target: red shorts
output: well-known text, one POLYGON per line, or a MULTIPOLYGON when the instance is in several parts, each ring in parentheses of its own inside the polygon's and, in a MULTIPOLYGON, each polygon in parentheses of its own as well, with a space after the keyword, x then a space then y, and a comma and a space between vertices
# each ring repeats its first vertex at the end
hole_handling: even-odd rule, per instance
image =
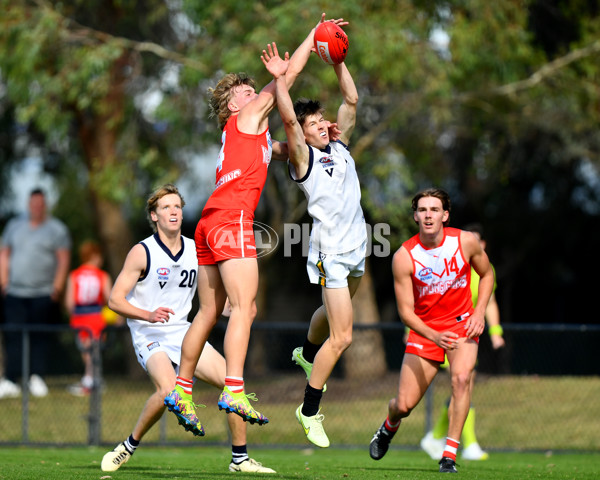
POLYGON ((85 340, 90 338, 90 331, 91 331, 93 338, 97 340, 101 338, 102 332, 107 325, 105 320, 101 313, 91 313, 87 314, 82 314, 72 315, 70 319, 70 326, 74 328, 80 327, 85 329, 78 331, 79 340, 85 340))
POLYGON ((253 226, 253 216, 244 210, 209 210, 208 212, 204 212, 196 228, 195 235, 196 252, 199 265, 213 265, 221 261, 234 258, 257 258, 253 226))
MULTIPOLYGON (((411 353, 423 358, 429 359, 440 363, 444 363, 446 351, 433 342, 418 334, 411 329, 407 339, 405 353, 411 353)), ((453 325, 451 324, 447 327, 438 331, 451 331, 457 334, 461 338, 466 337, 465 322, 458 322, 453 325)), ((477 342, 479 342, 479 336, 473 339, 477 342)))

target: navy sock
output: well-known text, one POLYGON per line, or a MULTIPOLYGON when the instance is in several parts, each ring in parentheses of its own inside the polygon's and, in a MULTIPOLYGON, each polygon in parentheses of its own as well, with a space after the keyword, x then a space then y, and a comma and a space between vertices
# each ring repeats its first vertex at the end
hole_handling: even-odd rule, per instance
POLYGON ((244 461, 248 460, 249 458, 248 454, 247 453, 247 445, 239 446, 232 445, 232 460, 234 464, 238 465, 244 461))
POLYGON ((132 434, 123 442, 125 447, 132 456, 139 445, 140 441, 134 439, 132 435, 132 434))

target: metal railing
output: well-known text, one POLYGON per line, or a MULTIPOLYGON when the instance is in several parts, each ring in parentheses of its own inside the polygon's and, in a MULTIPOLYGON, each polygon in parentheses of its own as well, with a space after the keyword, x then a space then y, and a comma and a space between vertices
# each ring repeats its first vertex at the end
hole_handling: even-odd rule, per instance
MULTIPOLYGON (((22 394, 20 399, 0 399, 0 444, 78 444, 99 445, 118 441, 133 425, 145 400, 152 392, 152 384, 137 371, 131 381, 132 372, 121 367, 132 362, 130 349, 121 348, 119 354, 109 362, 108 357, 130 340, 126 327, 107 327, 108 339, 107 343, 93 342, 91 349, 96 379, 104 378, 104 382, 95 384, 87 398, 74 399, 65 393, 64 384, 79 375, 82 368, 72 359, 79 357, 75 340, 76 331, 67 325, 0 325, 0 332, 20 333, 22 345, 22 394), (32 399, 28 387, 30 369, 31 337, 32 333, 42 333, 56 340, 47 381, 51 391, 47 399, 32 399), (108 392, 118 392, 124 399, 118 407, 122 416, 116 417, 112 398, 104 394, 108 392), (80 413, 73 422, 73 405, 80 413)), ((600 340, 600 325, 579 325, 509 324, 504 326, 507 347, 503 354, 501 371, 499 375, 487 366, 486 358, 494 354, 482 336, 479 374, 484 385, 475 387, 475 395, 485 410, 499 412, 524 385, 533 388, 541 375, 556 378, 561 390, 566 380, 569 385, 580 385, 573 378, 582 375, 584 390, 571 402, 582 401, 583 405, 572 410, 585 410, 591 416, 583 427, 600 430, 599 409, 600 378, 594 347, 600 340), (568 357, 571 363, 566 372, 564 363, 568 357), (484 396, 485 389, 498 389, 484 396)), ((264 401, 277 416, 281 410, 287 416, 291 404, 298 400, 289 393, 294 390, 300 396, 305 380, 289 359, 292 348, 302 344, 307 328, 305 323, 268 322, 254 324, 247 364, 248 375, 261 393, 268 397, 264 401)), ((393 395, 397 387, 397 375, 403 354, 402 339, 404 328, 401 324, 355 325, 355 344, 362 332, 375 331, 381 334, 388 374, 380 379, 349 379, 340 364, 333 372, 328 393, 343 409, 360 408, 373 415, 373 420, 364 414, 364 423, 377 425, 385 411, 385 403, 381 399, 393 395)), ((421 411, 411 414, 412 430, 403 436, 409 444, 414 444, 414 438, 431 429, 435 413, 449 392, 448 379, 441 378, 433 383, 422 403, 421 411)), ((179 429, 168 423, 170 419, 165 415, 149 442, 163 445, 190 441, 188 437, 179 435, 179 429)), ((266 444, 293 444, 296 440, 272 431, 260 441, 266 444)), ((210 341, 219 350, 226 324, 219 323, 210 341)), ((553 448, 549 439, 528 445, 525 439, 515 448, 553 448)), ((342 439, 343 444, 361 443, 362 432, 348 432, 348 437, 342 439)), ((600 449, 600 445, 593 438, 582 443, 582 448, 600 449)), ((221 415, 210 421, 217 425, 216 431, 226 430, 221 415)), ((577 422, 582 428, 581 418, 562 418, 566 425, 577 422)), ((340 426, 339 438, 343 437, 348 425, 340 426)), ((506 448, 502 440, 498 440, 497 448, 506 448)), ((548 395, 542 388, 554 388, 541 386, 539 395, 548 395)), ((490 436, 498 426, 489 425, 490 436)), ((206 395, 204 387, 200 387, 200 395, 206 395)), ((533 406, 541 399, 532 397, 533 406)), ((543 402, 551 402, 554 398, 544 398, 543 402)), ((218 443, 228 438, 224 433, 218 443)), ((566 391, 564 402, 571 398, 566 391)))

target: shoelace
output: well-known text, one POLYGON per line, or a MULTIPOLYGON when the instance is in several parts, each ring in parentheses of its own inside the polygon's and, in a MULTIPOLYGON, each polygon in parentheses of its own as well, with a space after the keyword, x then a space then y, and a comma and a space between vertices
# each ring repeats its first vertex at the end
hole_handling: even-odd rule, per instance
POLYGON ((115 464, 119 464, 129 456, 132 455, 127 451, 119 453, 119 455, 113 459, 113 463, 115 464))
POLYGON ((192 409, 201 408, 206 408, 206 405, 202 404, 196 404, 191 400, 183 400, 182 402, 184 406, 186 411, 181 413, 187 413, 187 407, 190 406, 194 408, 192 409))
POLYGON ((390 439, 390 435, 383 429, 380 427, 375 433, 373 437, 372 441, 376 439, 378 440, 385 436, 386 439, 390 439))

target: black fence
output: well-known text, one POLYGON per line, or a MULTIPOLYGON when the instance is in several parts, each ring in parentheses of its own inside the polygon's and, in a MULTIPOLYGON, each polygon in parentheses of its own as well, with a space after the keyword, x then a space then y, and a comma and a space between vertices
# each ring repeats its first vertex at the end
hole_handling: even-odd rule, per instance
MULTIPOLYGON (((600 340, 600 325, 576 325, 504 324, 506 347, 498 351, 493 351, 486 333, 481 337, 478 370, 473 400, 477 413, 477 432, 480 445, 488 449, 547 450, 600 450, 600 368, 593 355, 600 340)), ((22 329, 10 326, 10 331, 20 333, 23 349, 23 380, 29 378, 30 334, 43 333, 52 344, 45 379, 50 390, 46 397, 32 397, 25 381, 21 381, 22 395, 12 398, 0 398, 0 444, 57 445, 111 445, 122 441, 131 431, 148 396, 153 393, 153 386, 135 359, 128 330, 124 327, 109 327, 103 342, 92 349, 96 376, 103 379, 87 396, 74 396, 67 390, 70 385, 79 381, 83 371, 80 354, 75 342, 76 332, 65 325, 32 325, 22 329)), ((330 378, 322 403, 326 429, 334 446, 365 446, 387 413, 387 401, 396 394, 399 371, 404 352, 403 342, 404 326, 399 323, 356 327, 352 347, 344 355, 330 378)), ((245 373, 247 391, 255 391, 260 400, 258 409, 269 416, 271 422, 265 426, 248 426, 248 440, 251 445, 308 446, 294 416, 294 411, 301 402, 306 382, 303 372, 290 361, 293 348, 303 344, 307 324, 269 322, 254 324, 245 373)), ((201 441, 179 427, 174 416, 167 413, 144 439, 144 443, 165 445, 230 444, 226 416, 215 407, 219 391, 198 382, 194 388, 194 401, 208 405, 197 413, 208 433, 201 441)), ((420 438, 430 428, 449 395, 449 377, 441 371, 424 399, 402 426, 402 432, 393 443, 395 447, 418 448, 420 438)), ((210 341, 218 350, 222 346, 225 324, 219 324, 210 341)), ((0 326, 0 332, 9 332, 9 326, 0 326)))

